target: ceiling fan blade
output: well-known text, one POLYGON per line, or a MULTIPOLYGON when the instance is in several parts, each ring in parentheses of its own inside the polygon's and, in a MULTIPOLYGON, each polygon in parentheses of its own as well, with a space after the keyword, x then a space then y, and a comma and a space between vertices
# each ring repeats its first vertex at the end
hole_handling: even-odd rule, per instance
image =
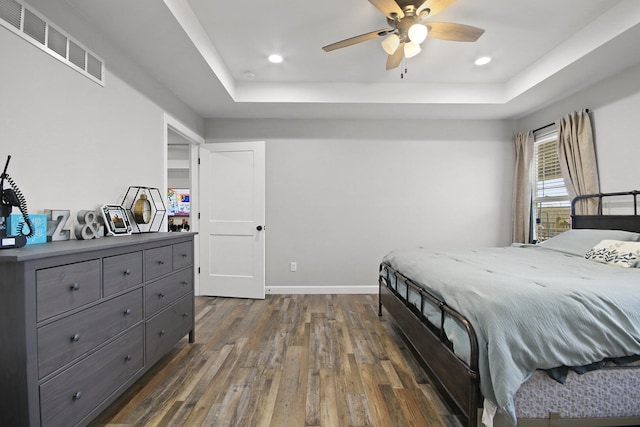
POLYGON ((395 68, 399 66, 402 61, 404 57, 404 43, 401 43, 393 54, 388 56, 386 64, 386 70, 390 70, 395 68))
POLYGON ((438 22, 427 22, 426 25, 428 29, 428 37, 452 41, 467 42, 474 42, 486 31, 483 29, 461 24, 438 22))
POLYGON ((322 49, 327 52, 346 47, 356 44, 379 37, 385 36, 387 34, 394 31, 393 29, 382 29, 380 30, 374 31, 346 39, 323 47, 322 49))
POLYGON ((402 10, 396 1, 392 0, 369 0, 370 3, 386 16, 392 19, 396 16, 401 19, 404 15, 402 10))
POLYGON ((417 13, 419 16, 419 13, 426 9, 430 9, 429 17, 431 17, 453 4, 457 0, 425 0, 417 9, 417 13))

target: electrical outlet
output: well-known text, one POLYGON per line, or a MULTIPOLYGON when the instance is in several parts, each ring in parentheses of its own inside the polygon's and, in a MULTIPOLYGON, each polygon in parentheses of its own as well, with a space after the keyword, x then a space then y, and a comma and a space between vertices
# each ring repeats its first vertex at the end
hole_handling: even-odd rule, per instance
POLYGON ((292 272, 296 272, 297 270, 297 263, 295 262, 290 262, 290 271, 292 272))

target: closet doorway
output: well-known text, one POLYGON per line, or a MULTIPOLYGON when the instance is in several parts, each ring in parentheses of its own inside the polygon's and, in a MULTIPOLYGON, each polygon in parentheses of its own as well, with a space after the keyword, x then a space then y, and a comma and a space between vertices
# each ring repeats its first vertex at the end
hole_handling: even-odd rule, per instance
MULTIPOLYGON (((165 148, 166 170, 164 192, 165 198, 164 202, 167 209, 164 231, 175 232, 198 232, 199 228, 198 214, 199 210, 198 165, 198 147, 204 143, 204 139, 170 116, 165 115, 165 148)), ((197 233, 194 239, 194 269, 197 273, 200 267, 199 252, 199 239, 197 233)), ((196 273, 194 286, 196 295, 200 294, 199 277, 196 273)))
POLYGON ((189 141, 171 129, 168 129, 168 136, 167 155, 168 159, 167 178, 167 198, 165 202, 167 205, 167 219, 168 231, 173 232, 183 232, 191 231, 193 223, 191 209, 192 188, 191 178, 192 172, 190 162, 190 155, 191 145, 189 141))

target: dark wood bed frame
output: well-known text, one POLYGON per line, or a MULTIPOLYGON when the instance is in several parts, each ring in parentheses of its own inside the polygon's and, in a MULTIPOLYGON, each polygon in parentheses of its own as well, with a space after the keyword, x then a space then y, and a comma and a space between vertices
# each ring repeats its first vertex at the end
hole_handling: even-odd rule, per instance
MULTIPOLYGON (((383 315, 383 306, 398 326, 402 334, 442 397, 455 415, 459 417, 465 426, 471 427, 479 424, 479 409, 482 408, 483 398, 480 392, 480 378, 478 368, 478 342, 473 326, 465 317, 428 293, 406 276, 383 263, 380 267, 379 288, 379 316, 383 315), (453 351, 444 332, 444 321, 447 316, 451 317, 466 329, 470 344, 470 363, 465 363, 453 351), (424 315, 424 305, 429 303, 440 308, 440 325, 433 325, 424 315), (410 289, 419 294, 422 308, 418 309, 408 302, 410 289), (395 276, 394 281, 406 283, 405 294, 401 295, 390 283, 391 274, 395 276)), ((571 223, 573 229, 616 229, 636 232, 640 232, 640 220, 637 197, 640 191, 604 193, 579 196, 571 201, 571 223), (604 198, 627 196, 624 200, 625 207, 630 203, 629 195, 633 197, 633 214, 625 215, 603 215, 602 211, 604 198), (579 201, 598 199, 598 215, 577 215, 575 206, 579 201)), ((631 425, 640 423, 640 418, 632 418, 600 419, 596 420, 590 425, 631 425)), ((519 420, 518 426, 533 425, 558 425, 560 419, 550 418, 541 424, 534 421, 528 424, 519 420)), ((589 425, 589 420, 566 419, 568 425, 589 425)))

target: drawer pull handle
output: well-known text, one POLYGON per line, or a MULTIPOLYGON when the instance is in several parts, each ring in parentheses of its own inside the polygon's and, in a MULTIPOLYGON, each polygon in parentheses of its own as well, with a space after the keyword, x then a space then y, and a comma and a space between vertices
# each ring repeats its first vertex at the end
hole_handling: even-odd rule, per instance
POLYGON ((124 271, 124 275, 128 276, 131 275, 131 271, 132 270, 128 269, 124 271))
POLYGON ((161 330, 159 333, 160 336, 166 335, 164 334, 166 333, 165 330, 161 330))
POLYGON ((81 399, 82 395, 82 393, 78 391, 79 392, 75 392, 72 397, 74 401, 77 401, 81 399))
POLYGON ((124 316, 130 316, 132 312, 131 309, 126 309, 124 312, 124 316))
POLYGON ((187 281, 183 281, 180 283, 184 286, 188 285, 188 282, 187 281))
POLYGON ((75 335, 71 336, 71 342, 78 342, 80 339, 80 335, 78 334, 73 334, 75 335))
POLYGON ((183 254, 181 255, 183 258, 187 258, 189 256, 187 254, 183 254))
POLYGON ((80 289, 80 287, 78 283, 73 283, 70 287, 70 288, 72 291, 76 291, 80 289))
POLYGON ((124 359, 125 359, 125 362, 128 362, 132 360, 132 356, 131 354, 127 354, 124 359))
POLYGON ((182 317, 185 318, 189 317, 188 316, 188 313, 183 313, 182 317))
POLYGON ((165 297, 165 294, 161 292, 159 292, 158 295, 158 297, 162 299, 163 298, 165 297))
POLYGON ((163 260, 159 260, 157 263, 160 265, 163 265, 164 263, 164 261, 163 260))

